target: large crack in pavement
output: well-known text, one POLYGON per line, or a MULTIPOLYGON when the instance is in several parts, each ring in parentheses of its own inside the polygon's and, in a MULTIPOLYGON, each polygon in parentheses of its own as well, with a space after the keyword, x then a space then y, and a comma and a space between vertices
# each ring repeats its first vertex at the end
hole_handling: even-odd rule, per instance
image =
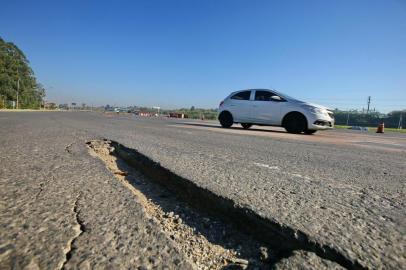
POLYGON ((133 193, 144 207, 146 212, 177 245, 199 269, 226 269, 236 267, 240 269, 269 269, 283 259, 291 256, 295 250, 300 251, 312 252, 326 261, 330 261, 349 269, 366 269, 357 262, 347 258, 334 248, 311 241, 308 236, 301 232, 260 216, 248 208, 237 204, 229 199, 221 197, 177 175, 133 149, 128 148, 116 142, 104 139, 86 142, 92 155, 101 159, 120 182, 133 193))
POLYGON ((114 150, 109 141, 100 141, 96 140, 88 143, 91 155, 101 159, 106 166, 123 185, 132 192, 145 211, 148 218, 152 219, 161 230, 198 269, 269 269, 271 265, 277 261, 275 252, 265 244, 238 230, 230 223, 226 223, 221 219, 208 213, 197 211, 186 202, 179 199, 175 194, 146 177, 114 154, 114 150))
POLYGON ((65 255, 65 259, 62 263, 60 269, 65 269, 66 265, 69 261, 71 258, 73 253, 76 248, 75 244, 77 240, 85 231, 85 229, 84 222, 80 219, 79 214, 78 205, 81 195, 79 194, 76 198, 72 210, 74 214, 75 221, 77 225, 73 227, 75 234, 69 241, 67 246, 64 251, 65 255))

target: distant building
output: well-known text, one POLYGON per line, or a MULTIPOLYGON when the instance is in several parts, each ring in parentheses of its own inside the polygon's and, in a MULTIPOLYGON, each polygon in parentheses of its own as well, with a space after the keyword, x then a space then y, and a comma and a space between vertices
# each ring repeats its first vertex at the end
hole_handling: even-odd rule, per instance
POLYGON ((56 103, 50 102, 48 102, 44 104, 44 109, 51 110, 55 110, 57 107, 56 103))
POLYGON ((174 118, 183 118, 181 119, 185 118, 188 118, 188 115, 182 113, 176 112, 170 112, 169 115, 169 117, 174 118))
POLYGON ((137 114, 140 116, 143 116, 148 117, 155 116, 155 113, 149 112, 141 111, 137 114))
POLYGON ((64 110, 68 110, 69 109, 69 105, 67 104, 59 104, 58 108, 59 106, 59 109, 64 110))

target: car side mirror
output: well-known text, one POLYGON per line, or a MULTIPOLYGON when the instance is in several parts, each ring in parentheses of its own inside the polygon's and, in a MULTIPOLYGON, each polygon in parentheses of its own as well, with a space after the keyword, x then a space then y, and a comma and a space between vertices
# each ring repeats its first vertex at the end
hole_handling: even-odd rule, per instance
POLYGON ((282 101, 282 98, 278 96, 274 95, 275 96, 271 96, 271 100, 276 101, 282 101))

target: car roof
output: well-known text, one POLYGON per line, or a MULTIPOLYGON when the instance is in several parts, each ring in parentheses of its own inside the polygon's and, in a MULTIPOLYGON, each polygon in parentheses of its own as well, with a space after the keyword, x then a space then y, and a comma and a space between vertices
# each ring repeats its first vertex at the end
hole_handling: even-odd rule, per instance
POLYGON ((237 93, 247 91, 254 91, 252 90, 261 91, 270 91, 276 93, 274 94, 279 94, 283 96, 284 95, 277 92, 277 91, 273 89, 257 88, 253 88, 251 89, 246 89, 238 90, 233 92, 228 96, 231 96, 237 93))
POLYGON ((260 91, 270 91, 287 100, 289 100, 293 101, 297 99, 293 98, 274 89, 258 88, 252 88, 250 89, 244 89, 232 92, 227 98, 229 98, 235 94, 240 92, 247 91, 259 90, 260 91))

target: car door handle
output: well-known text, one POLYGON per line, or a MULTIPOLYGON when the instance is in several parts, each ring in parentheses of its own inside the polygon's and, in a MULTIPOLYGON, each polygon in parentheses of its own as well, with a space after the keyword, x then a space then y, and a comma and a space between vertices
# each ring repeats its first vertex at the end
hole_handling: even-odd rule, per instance
POLYGON ((253 107, 258 107, 258 105, 253 105, 253 107))

